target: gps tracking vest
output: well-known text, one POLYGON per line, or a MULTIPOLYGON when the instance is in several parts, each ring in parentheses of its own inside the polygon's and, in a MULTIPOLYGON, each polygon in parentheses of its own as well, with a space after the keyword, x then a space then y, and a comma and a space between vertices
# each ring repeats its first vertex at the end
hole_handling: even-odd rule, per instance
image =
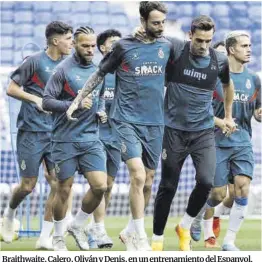
POLYGON ((215 88, 219 70, 218 65, 217 59, 215 53, 215 51, 211 48, 209 48, 210 56, 210 62, 208 67, 202 68, 198 68, 193 66, 189 59, 190 55, 190 42, 187 42, 183 51, 179 58, 174 62, 173 75, 171 79, 171 82, 179 83, 191 86, 198 88, 210 90, 214 90, 215 88))

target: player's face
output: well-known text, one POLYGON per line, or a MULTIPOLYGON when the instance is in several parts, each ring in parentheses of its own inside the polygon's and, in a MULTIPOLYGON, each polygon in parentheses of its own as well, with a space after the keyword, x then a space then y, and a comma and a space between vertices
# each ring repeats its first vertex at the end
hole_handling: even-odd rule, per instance
POLYGON ((251 45, 250 38, 247 36, 240 36, 238 37, 237 38, 237 42, 233 48, 231 53, 235 58, 235 59, 244 64, 244 63, 248 63, 250 61, 251 51, 251 45))
POLYGON ((227 55, 227 52, 225 46, 221 45, 220 45, 215 49, 218 51, 226 55, 227 55))
POLYGON ((63 35, 59 35, 57 38, 57 47, 59 51, 60 51, 62 55, 68 55, 70 54, 73 47, 73 42, 72 33, 70 32, 68 33, 63 35))
POLYGON ((165 25, 166 15, 160 11, 154 10, 149 13, 148 21, 144 21, 142 18, 142 24, 145 29, 146 33, 149 37, 155 38, 159 38, 163 36, 164 28, 165 30, 165 25))
POLYGON ((197 56, 206 56, 208 53, 209 47, 210 47, 214 32, 213 29, 212 29, 208 31, 197 29, 196 29, 194 33, 190 32, 189 37, 190 35, 191 43, 191 53, 197 56))
POLYGON ((104 55, 105 55, 111 51, 112 47, 112 46, 116 41, 120 40, 120 37, 118 36, 114 36, 107 38, 103 45, 102 44, 101 49, 104 55))
POLYGON ((75 47, 74 45, 77 54, 79 58, 83 60, 85 62, 91 62, 93 59, 96 46, 96 35, 94 34, 79 34, 76 39, 75 42, 75 47))

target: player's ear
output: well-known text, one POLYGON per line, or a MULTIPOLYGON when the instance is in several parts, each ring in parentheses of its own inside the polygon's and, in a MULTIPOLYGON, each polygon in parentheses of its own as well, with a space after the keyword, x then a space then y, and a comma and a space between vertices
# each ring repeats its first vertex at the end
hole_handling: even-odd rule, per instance
POLYGON ((106 50, 106 49, 104 45, 100 45, 100 49, 102 52, 103 54, 106 50))
POLYGON ((232 46, 230 47, 229 48, 229 52, 230 54, 234 54, 234 47, 232 46))
POLYGON ((55 37, 54 36, 51 40, 51 41, 54 46, 57 46, 59 41, 59 39, 55 37))
POLYGON ((73 42, 73 46, 75 49, 76 44, 76 40, 74 38, 72 42, 73 42))
POLYGON ((140 21, 142 26, 143 26, 144 30, 146 27, 146 22, 144 18, 142 17, 140 17, 140 21))

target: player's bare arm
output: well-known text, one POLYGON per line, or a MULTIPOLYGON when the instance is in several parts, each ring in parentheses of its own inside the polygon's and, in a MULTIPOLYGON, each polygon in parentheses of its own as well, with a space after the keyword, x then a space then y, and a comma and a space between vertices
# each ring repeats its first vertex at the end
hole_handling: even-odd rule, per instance
POLYGON ((229 84, 223 84, 224 102, 225 118, 224 120, 227 126, 230 128, 231 132, 237 131, 236 130, 236 125, 232 117, 232 107, 234 95, 234 85, 232 80, 230 80, 229 84))
POLYGON ((35 103, 37 107, 38 110, 43 112, 48 113, 48 112, 43 110, 42 105, 42 98, 36 96, 24 91, 15 81, 11 80, 6 92, 8 96, 10 96, 21 101, 25 101, 35 103))
POLYGON ((105 75, 104 74, 101 70, 97 70, 92 74, 86 82, 82 90, 81 90, 68 109, 66 113, 67 115, 68 120, 75 120, 77 119, 72 117, 73 112, 79 108, 79 105, 83 99, 95 89, 103 80, 105 75))

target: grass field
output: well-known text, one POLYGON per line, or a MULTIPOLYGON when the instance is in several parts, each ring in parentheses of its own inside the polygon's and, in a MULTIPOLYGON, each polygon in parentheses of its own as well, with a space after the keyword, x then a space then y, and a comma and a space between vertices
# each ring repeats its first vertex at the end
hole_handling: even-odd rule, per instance
MULTIPOLYGON (((261 220, 246 220, 243 224, 241 229, 237 236, 236 245, 243 251, 261 251, 261 220)), ((106 220, 106 226, 108 234, 112 237, 114 244, 112 251, 125 251, 125 246, 119 241, 118 236, 119 232, 124 228, 128 220, 128 217, 108 217, 106 220)), ((35 243, 38 238, 22 238, 10 244, 1 243, 1 251, 34 251, 35 243)), ((174 251, 178 250, 178 240, 176 235, 174 231, 174 225, 176 225, 179 220, 178 218, 169 218, 169 220, 165 232, 165 242, 164 249, 167 251, 174 251)), ((198 242, 193 242, 193 250, 198 251, 206 251, 211 250, 218 251, 221 249, 205 249, 203 243, 203 238, 198 242)), ((68 249, 74 251, 80 250, 76 246, 74 240, 71 236, 68 236, 66 240, 68 249)), ((146 226, 148 237, 152 237, 152 217, 146 217, 146 226)), ((221 235, 218 240, 221 245, 225 234, 228 223, 228 220, 222 220, 222 230, 221 235)), ((33 222, 36 224, 36 221, 33 222)))

